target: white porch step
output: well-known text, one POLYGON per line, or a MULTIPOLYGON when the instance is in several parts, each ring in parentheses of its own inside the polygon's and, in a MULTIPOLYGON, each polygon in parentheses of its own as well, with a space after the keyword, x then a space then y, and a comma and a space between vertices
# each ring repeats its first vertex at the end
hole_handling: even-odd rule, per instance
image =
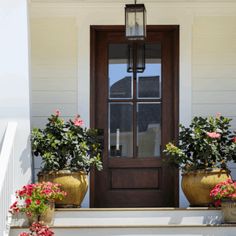
MULTIPOLYGON (((124 209, 121 208, 117 209, 58 209, 55 214, 55 218, 53 228, 56 236, 64 236, 68 235, 75 236, 109 236, 132 236, 136 235, 140 236, 153 235, 159 236, 164 235, 168 235, 203 236, 231 236, 236 235, 236 225, 227 225, 221 224, 222 220, 222 215, 221 211, 216 209, 200 208, 177 209, 171 208, 154 208, 124 209)), ((22 225, 22 221, 19 220, 11 229, 11 236, 17 236, 22 231, 26 230, 22 225)))
POLYGON ((130 208, 124 209, 119 208, 115 209, 84 209, 76 210, 60 209, 56 211, 54 225, 57 226, 63 225, 64 226, 72 225, 79 226, 112 226, 121 225, 126 226, 141 225, 145 226, 156 225, 170 225, 181 224, 185 225, 214 224, 220 224, 222 221, 222 215, 220 210, 210 209, 205 208, 191 209, 185 209, 163 208, 148 208, 136 209, 130 208))
MULTIPOLYGON (((173 226, 139 227, 105 227, 101 228, 81 227, 54 227, 53 230, 56 236, 151 236, 149 235, 156 236, 162 236, 166 235, 171 236, 235 236, 236 226, 229 226, 231 227, 225 226, 182 226, 173 226)), ((11 236, 18 236, 19 232, 25 231, 22 229, 12 229, 10 235, 11 236)))

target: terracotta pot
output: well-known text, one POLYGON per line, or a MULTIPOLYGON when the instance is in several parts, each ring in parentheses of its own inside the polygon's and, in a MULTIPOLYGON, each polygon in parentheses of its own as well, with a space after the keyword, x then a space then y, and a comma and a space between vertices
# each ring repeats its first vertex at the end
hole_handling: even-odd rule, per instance
POLYGON ((220 169, 215 169, 211 170, 198 170, 186 173, 182 175, 182 189, 191 206, 211 206, 212 204, 212 200, 210 196, 210 192, 216 184, 217 184, 222 181, 224 181, 231 177, 229 171, 220 169))
POLYGON ((86 173, 81 171, 77 172, 65 171, 59 171, 57 172, 40 172, 38 175, 39 182, 45 181, 49 181, 55 183, 61 184, 61 189, 66 192, 67 192, 67 196, 62 200, 56 200, 56 207, 80 207, 88 188, 88 184, 87 175, 86 173))
POLYGON ((33 222, 42 222, 46 225, 50 226, 53 225, 54 217, 55 208, 55 204, 54 202, 50 202, 48 205, 48 207, 46 211, 40 215, 37 215, 33 217, 28 217, 29 226, 30 224, 31 226, 33 222))
POLYGON ((223 213, 223 217, 224 223, 236 223, 236 203, 235 201, 227 200, 223 200, 221 204, 221 208, 223 213))

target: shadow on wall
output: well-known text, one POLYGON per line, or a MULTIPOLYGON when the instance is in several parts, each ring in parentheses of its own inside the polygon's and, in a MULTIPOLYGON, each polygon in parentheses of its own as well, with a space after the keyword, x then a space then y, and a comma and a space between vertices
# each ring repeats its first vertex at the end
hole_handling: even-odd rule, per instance
MULTIPOLYGON (((29 168, 31 169, 32 162, 32 158, 30 153, 29 150, 31 150, 31 145, 30 140, 27 141, 27 145, 26 147, 22 152, 20 156, 20 164, 23 175, 24 174, 29 170, 29 168), (28 160, 30 161, 30 165, 29 166, 28 162, 25 161, 28 160)), ((31 172, 32 174, 32 169, 31 172)))
POLYGON ((0 143, 0 154, 2 150, 2 147, 5 135, 6 131, 6 130, 2 132, 1 131, 0 134, 0 138, 1 136, 0 143), (2 136, 1 134, 2 133, 2 136))

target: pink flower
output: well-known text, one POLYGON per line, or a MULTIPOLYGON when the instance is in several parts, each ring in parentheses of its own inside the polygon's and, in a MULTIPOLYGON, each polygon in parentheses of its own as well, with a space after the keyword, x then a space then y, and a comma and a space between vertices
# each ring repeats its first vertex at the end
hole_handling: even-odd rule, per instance
POLYGON ((26 215, 29 217, 33 216, 32 215, 32 213, 30 212, 26 212, 26 215))
POLYGON ((52 190, 50 189, 46 189, 42 191, 43 194, 50 195, 52 192, 52 190))
MULTIPOLYGON (((47 226, 42 224, 42 222, 36 223, 35 221, 30 228, 30 230, 32 233, 36 233, 37 236, 53 236, 54 234, 54 232, 47 226)), ((34 235, 36 234, 31 234, 34 235)))
POLYGON ((228 199, 235 200, 236 198, 236 191, 235 182, 234 182, 230 179, 226 179, 228 180, 219 183, 211 190, 210 195, 214 200, 215 201, 215 205, 218 206, 221 204, 221 200, 224 199, 228 199))
POLYGON ((216 132, 207 132, 207 135, 208 137, 217 139, 221 137, 221 134, 216 132))
POLYGON ((18 235, 19 236, 30 236, 30 234, 31 233, 23 232, 18 235))
POLYGON ((220 119, 219 118, 221 117, 221 113, 219 112, 216 113, 216 118, 220 119))
POLYGON ((61 114, 62 113, 58 110, 55 111, 55 116, 60 116, 61 114))
POLYGON ((84 122, 83 122, 82 118, 81 120, 79 115, 77 115, 74 120, 73 122, 75 126, 82 126, 84 122))

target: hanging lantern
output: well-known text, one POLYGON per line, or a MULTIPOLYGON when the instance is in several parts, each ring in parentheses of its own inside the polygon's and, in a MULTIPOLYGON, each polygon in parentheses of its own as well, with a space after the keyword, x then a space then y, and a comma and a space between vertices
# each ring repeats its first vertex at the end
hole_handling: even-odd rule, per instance
POLYGON ((130 40, 144 40, 146 36, 146 12, 145 5, 143 4, 136 4, 136 0, 135 0, 135 4, 127 4, 125 7, 125 22, 126 38, 130 40))

